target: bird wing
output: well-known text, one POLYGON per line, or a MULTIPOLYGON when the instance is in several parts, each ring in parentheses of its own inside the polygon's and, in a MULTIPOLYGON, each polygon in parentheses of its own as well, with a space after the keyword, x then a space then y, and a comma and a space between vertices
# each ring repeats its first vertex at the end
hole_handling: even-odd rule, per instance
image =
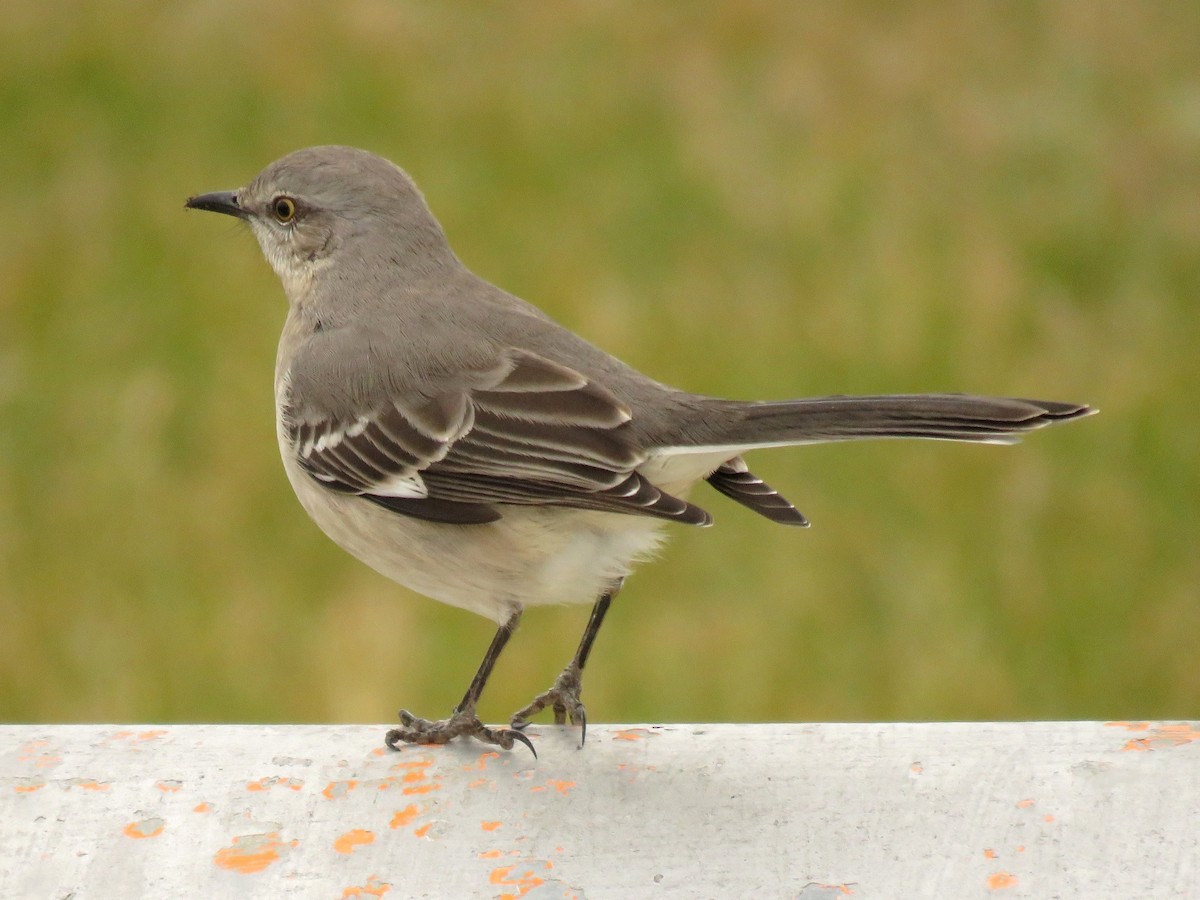
POLYGON ((576 370, 525 350, 512 348, 502 352, 492 365, 458 371, 438 380, 442 387, 423 391, 385 389, 366 403, 317 402, 302 389, 314 379, 289 377, 285 382, 283 424, 293 452, 302 468, 326 489, 359 495, 397 513, 431 521, 461 524, 487 523, 502 518, 504 505, 548 505, 652 516, 697 525, 711 524, 706 511, 664 492, 635 470, 647 457, 629 438, 631 411, 610 392, 576 370))

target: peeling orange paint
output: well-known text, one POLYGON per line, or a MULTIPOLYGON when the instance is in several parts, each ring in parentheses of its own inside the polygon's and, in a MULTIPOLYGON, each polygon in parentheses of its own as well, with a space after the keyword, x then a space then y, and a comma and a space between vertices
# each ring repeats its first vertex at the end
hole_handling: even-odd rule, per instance
POLYGON ((206 801, 198 804, 192 810, 197 813, 205 813, 210 812, 213 808, 212 804, 206 801))
POLYGON ((534 786, 530 788, 530 792, 543 792, 552 787, 558 793, 562 795, 567 795, 571 789, 577 786, 577 782, 561 780, 551 779, 544 785, 534 786))
POLYGON ((406 795, 412 795, 423 794, 441 789, 441 784, 427 784, 425 785, 414 785, 403 789, 402 793, 406 795))
POLYGON ((342 796, 355 789, 358 785, 357 780, 351 779, 343 781, 338 781, 330 782, 322 792, 325 797, 331 800, 342 796))
POLYGON ((502 823, 501 821, 497 821, 483 820, 481 823, 481 829, 488 832, 494 831, 501 827, 502 823))
POLYGON ((395 829, 406 825, 410 823, 422 813, 422 809, 416 804, 411 804, 401 810, 398 810, 394 815, 389 824, 390 828, 395 829))
POLYGON ((168 734, 168 731, 164 729, 158 729, 154 730, 149 730, 137 734, 136 739, 139 741, 146 741, 155 740, 168 734))
POLYGON ((415 769, 404 774, 402 781, 406 783, 411 783, 423 780, 427 778, 426 772, 415 769))
POLYGON ((41 752, 43 748, 50 746, 50 741, 43 739, 27 741, 20 746, 18 759, 22 762, 32 762, 36 768, 50 768, 59 764, 62 760, 61 755, 51 752, 41 752))
POLYGON ((1168 723, 1151 726, 1147 723, 1137 723, 1146 724, 1150 732, 1146 738, 1132 739, 1123 746, 1123 751, 1146 751, 1160 749, 1168 749, 1200 740, 1200 725, 1185 723, 1168 723))
POLYGON ((989 890, 995 890, 1011 888, 1016 886, 1018 882, 1016 876, 1006 872, 997 872, 989 876, 986 883, 989 890))
POLYGON ((1032 807, 1035 803, 1035 799, 1030 798, 1020 800, 1016 803, 1016 807, 1020 809, 1024 809, 1032 807))
POLYGON ((19 784, 14 787, 14 791, 20 793, 30 793, 44 788, 46 785, 45 781, 37 782, 30 781, 23 784, 19 784))
POLYGON ((286 847, 295 848, 299 842, 295 839, 285 843, 281 841, 279 831, 274 831, 263 834, 247 835, 234 837, 232 846, 221 848, 214 856, 214 862, 218 867, 243 874, 254 874, 262 871, 279 859, 279 850, 286 847))
POLYGON ((983 853, 984 858, 989 859, 997 859, 997 854, 995 850, 990 848, 984 850, 983 853))
POLYGON ((639 741, 650 735, 646 729, 640 728, 633 728, 616 732, 613 736, 615 740, 630 741, 639 741))
POLYGON ((1149 727, 1149 722, 1144 721, 1140 722, 1120 721, 1111 721, 1104 724, 1109 727, 1122 727, 1131 731, 1146 731, 1149 727))
POLYGON ((333 848, 336 852, 347 855, 351 854, 356 846, 372 844, 375 840, 374 832, 362 829, 354 829, 337 838, 333 844, 333 848))
POLYGON ((354 898, 372 897, 381 898, 391 889, 390 883, 380 881, 378 876, 372 875, 368 877, 367 885, 346 887, 343 891, 341 900, 354 900, 354 898))
POLYGON ((1044 816, 1044 821, 1047 823, 1052 823, 1055 819, 1054 815, 1048 814, 1044 816))
MULTIPOLYGON (((514 900, 525 895, 546 882, 535 874, 531 868, 518 874, 512 874, 517 865, 508 865, 496 868, 489 875, 490 884, 514 887, 518 890, 514 893, 505 892, 497 896, 505 900, 514 900)), ((549 863, 543 863, 544 868, 550 868, 549 863)))
POLYGON ((413 832, 415 836, 423 838, 427 836, 432 827, 433 823, 431 822, 417 828, 413 832))
POLYGON ((396 770, 418 767, 428 767, 435 761, 431 758, 425 756, 420 758, 403 760, 394 764, 389 768, 396 770))
POLYGON ((482 753, 475 764, 465 765, 461 768, 465 771, 481 771, 486 770, 487 766, 490 761, 499 757, 499 753, 492 751, 482 753))
POLYGON ((182 786, 180 782, 176 781, 169 781, 161 780, 155 783, 155 787, 162 792, 176 792, 180 791, 182 786))
POLYGON ((484 851, 478 854, 479 858, 483 858, 487 859, 498 858, 503 855, 502 851, 496 849, 484 851))
POLYGON ((288 778, 277 776, 265 776, 255 781, 247 783, 246 790, 252 792, 269 790, 277 786, 286 787, 294 791, 298 791, 302 789, 304 783, 301 779, 288 777, 288 778))
POLYGON ((99 782, 93 779, 87 779, 75 778, 68 781, 68 787, 78 787, 85 790, 98 791, 107 791, 111 788, 107 782, 99 782))
POLYGON ((371 751, 371 755, 380 756, 384 755, 387 751, 382 747, 378 747, 371 751))
POLYGON ((154 817, 129 823, 121 830, 126 837, 141 839, 157 837, 164 831, 165 823, 161 818, 154 817))
POLYGON ((467 787, 470 789, 474 789, 489 783, 489 779, 481 777, 472 781, 468 783, 467 787))

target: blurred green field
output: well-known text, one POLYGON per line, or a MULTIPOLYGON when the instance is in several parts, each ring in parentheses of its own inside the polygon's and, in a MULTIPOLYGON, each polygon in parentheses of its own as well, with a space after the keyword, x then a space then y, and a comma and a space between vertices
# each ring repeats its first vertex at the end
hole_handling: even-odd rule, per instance
MULTIPOLYGON (((316 530, 293 499, 276 455, 271 389, 274 348, 286 301, 251 236, 234 223, 182 211, 188 194, 240 186, 274 158, 310 143, 348 143, 376 150, 411 171, 468 265, 660 380, 715 394, 768 398, 834 393, 956 390, 1089 401, 1104 414, 1005 448, 907 442, 829 446, 760 454, 750 462, 814 521, 810 531, 778 528, 708 491, 716 529, 677 530, 662 559, 635 574, 615 606, 590 665, 585 698, 596 721, 1124 718, 1196 716, 1200 683, 1200 5, 1067 1, 1051 4, 575 4, 293 3, 7 2, 0 35, 0 719, 28 721, 389 721, 399 706, 442 716, 459 697, 492 633, 490 623, 405 592, 343 554, 316 530)), ((548 684, 575 647, 586 608, 532 611, 484 697, 482 715, 498 721, 548 684)))

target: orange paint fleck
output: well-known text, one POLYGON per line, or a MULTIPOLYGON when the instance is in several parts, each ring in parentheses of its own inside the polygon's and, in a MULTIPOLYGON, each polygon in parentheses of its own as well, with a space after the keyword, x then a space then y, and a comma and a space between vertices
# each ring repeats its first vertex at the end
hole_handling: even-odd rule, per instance
POLYGON ((1138 723, 1146 725, 1150 732, 1147 737, 1128 741, 1123 747, 1123 751, 1144 751, 1160 749, 1168 749, 1200 740, 1200 726, 1188 723, 1168 723, 1151 726, 1147 723, 1138 723))
POLYGON ((422 758, 402 760, 392 765, 390 769, 395 770, 419 767, 429 767, 433 762, 432 758, 423 757, 422 758))
POLYGON ((433 823, 430 822, 414 830, 414 835, 423 838, 427 836, 432 827, 433 823))
POLYGON ((1030 799, 1023 799, 1017 802, 1016 805, 1017 808, 1024 809, 1032 807, 1035 803, 1034 799, 1028 798, 1030 799))
POLYGON ((496 849, 486 851, 479 853, 479 858, 483 858, 487 859, 498 858, 503 855, 502 851, 496 849))
POLYGON ((297 791, 301 789, 303 785, 303 781, 296 778, 282 778, 278 776, 265 776, 257 780, 247 783, 246 790, 251 792, 266 791, 278 786, 282 786, 297 791))
POLYGON ((143 741, 155 740, 168 734, 167 730, 163 729, 143 731, 137 735, 136 740, 143 741))
POLYGON ((649 733, 646 729, 638 728, 627 729, 614 733, 614 740, 633 741, 638 741, 644 739, 649 733))
POLYGON ((262 834, 234 837, 232 846, 221 848, 214 856, 214 862, 218 867, 243 874, 254 874, 262 871, 279 859, 280 848, 298 846, 298 840, 282 843, 278 830, 262 834))
POLYGON ((439 790, 441 786, 438 784, 427 784, 425 785, 414 785, 403 789, 402 793, 406 795, 415 795, 428 793, 432 791, 439 790))
POLYGON ((392 888, 389 883, 380 881, 377 875, 370 875, 366 885, 346 887, 343 891, 341 900, 351 900, 355 898, 372 897, 381 898, 392 888))
POLYGON ((331 800, 343 796, 350 791, 355 789, 359 783, 355 780, 350 778, 350 780, 330 782, 322 792, 325 797, 331 800))
POLYGON ((997 854, 995 850, 990 848, 983 851, 984 858, 989 859, 997 859, 997 854))
POLYGON ((411 804, 403 809, 396 812, 390 822, 389 827, 395 829, 407 825, 420 815, 422 811, 420 807, 416 804, 411 804))
POLYGON ((141 839, 157 837, 163 832, 165 823, 161 818, 151 818, 130 823, 122 829, 122 833, 127 837, 135 839, 141 839))
POLYGON ((498 821, 493 821, 485 820, 481 822, 481 829, 488 832, 494 831, 501 827, 502 822, 498 821))
POLYGON ((213 808, 212 804, 205 802, 201 802, 194 807, 193 811, 197 813, 205 813, 210 812, 213 808))
POLYGON ((427 777, 426 773, 422 770, 413 770, 408 772, 404 775, 402 780, 406 783, 411 783, 423 780, 427 777))
POLYGON ((30 783, 15 785, 14 790, 15 792, 24 793, 31 793, 45 787, 45 782, 38 782, 36 783, 30 783))
POLYGON ((110 788, 109 784, 100 782, 90 779, 72 779, 69 783, 71 787, 78 787, 85 790, 100 791, 108 791, 110 788))
POLYGON ((181 790, 181 785, 179 782, 169 781, 163 781, 161 780, 156 783, 155 787, 162 792, 177 792, 181 790))
POLYGON ((333 844, 333 848, 336 852, 347 855, 351 854, 356 846, 369 845, 375 841, 375 834, 369 830, 359 829, 354 829, 336 838, 333 844))
POLYGON ((489 783, 489 779, 481 777, 472 781, 468 783, 467 788, 473 789, 484 785, 489 783))
POLYGON ((1149 729, 1149 722, 1111 721, 1104 724, 1109 727, 1122 727, 1131 731, 1143 731, 1149 729))
POLYGON ((482 771, 486 769, 487 765, 490 761, 499 757, 499 753, 492 751, 481 753, 476 763, 469 765, 465 765, 462 767, 464 771, 482 771))
POLYGON ((566 795, 569 793, 570 789, 576 787, 577 783, 572 781, 558 780, 550 780, 548 785, 553 787, 559 794, 566 795))
POLYGON ((997 872, 989 876, 986 883, 989 890, 995 890, 1011 888, 1017 886, 1017 877, 1007 872, 997 872))
POLYGON ((1055 818, 1053 814, 1048 814, 1044 816, 1044 821, 1048 823, 1052 823, 1055 818))
POLYGON ((375 756, 382 756, 386 752, 384 748, 380 747, 371 751, 371 754, 375 756))
POLYGON ((514 893, 508 892, 498 895, 506 900, 514 900, 525 895, 545 883, 543 879, 534 874, 532 870, 526 870, 516 875, 512 874, 516 865, 509 865, 496 868, 489 874, 489 880, 491 884, 514 887, 518 890, 514 893))
POLYGON ((1017 845, 1016 849, 1018 853, 1023 853, 1026 849, 1024 845, 1017 845))

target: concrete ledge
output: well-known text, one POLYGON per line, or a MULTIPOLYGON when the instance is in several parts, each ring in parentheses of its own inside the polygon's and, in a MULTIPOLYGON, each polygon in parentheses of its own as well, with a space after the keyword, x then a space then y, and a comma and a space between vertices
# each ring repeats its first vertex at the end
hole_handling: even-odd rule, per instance
POLYGON ((520 749, 498 754, 475 742, 389 752, 380 746, 385 726, 0 726, 0 896, 18 898, 176 898, 643 897, 1108 898, 1195 896, 1200 892, 1200 727, 1197 723, 1054 723, 592 726, 585 750, 576 750, 577 729, 530 728, 541 759, 520 749))

